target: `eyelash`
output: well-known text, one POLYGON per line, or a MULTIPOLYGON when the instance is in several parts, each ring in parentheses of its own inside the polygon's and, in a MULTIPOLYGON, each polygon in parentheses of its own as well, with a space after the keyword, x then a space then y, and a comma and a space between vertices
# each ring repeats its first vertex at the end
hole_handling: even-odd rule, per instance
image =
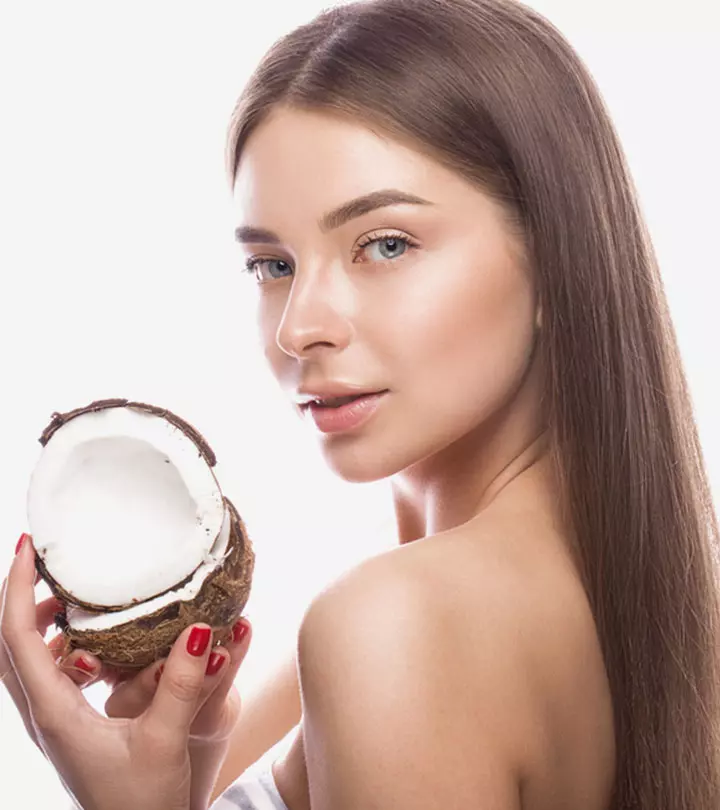
MULTIPOLYGON (((385 259, 381 261, 388 262, 395 262, 403 258, 410 251, 417 248, 419 245, 415 240, 405 234, 393 231, 388 231, 381 234, 376 232, 367 235, 361 239, 353 256, 353 261, 363 249, 373 244, 391 240, 395 240, 401 242, 405 245, 406 249, 401 255, 395 258, 385 259)), ((289 265, 289 263, 284 260, 271 257, 253 256, 248 258, 242 270, 250 274, 255 272, 258 264, 268 261, 280 261, 289 265)), ((258 283, 267 283, 260 280, 258 283)), ((269 279, 272 280, 281 280, 279 279, 269 279)))

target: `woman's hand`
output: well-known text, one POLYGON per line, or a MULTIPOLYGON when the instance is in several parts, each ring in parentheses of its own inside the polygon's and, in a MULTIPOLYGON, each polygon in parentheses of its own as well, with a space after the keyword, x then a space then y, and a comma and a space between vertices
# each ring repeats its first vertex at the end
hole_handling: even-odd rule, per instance
MULTIPOLYGON (((211 666, 216 660, 211 657, 199 709, 191 725, 188 748, 191 765, 191 807, 207 808, 229 748, 231 735, 239 719, 241 707, 240 695, 234 684, 239 668, 247 652, 251 636, 251 625, 244 617, 233 626, 232 639, 226 648, 215 648, 221 656, 218 670, 211 666)), ((96 657, 86 651, 76 649, 58 662, 61 669, 71 677, 80 688, 100 680, 105 681, 113 690, 104 707, 108 717, 123 718, 136 718, 152 703, 166 661, 162 658, 143 670, 121 670, 105 665, 96 657)), ((51 649, 63 643, 62 637, 57 637, 48 643, 51 649)))
MULTIPOLYGON (((231 641, 226 648, 215 648, 209 660, 201 706, 192 722, 189 737, 191 744, 221 743, 228 740, 239 718, 241 702, 234 681, 247 652, 250 638, 250 624, 244 617, 235 624, 231 641)), ((67 655, 60 657, 57 662, 61 670, 69 675, 81 689, 100 680, 106 682, 112 691, 104 706, 107 717, 131 719, 140 716, 150 705, 156 692, 167 660, 159 659, 143 670, 121 669, 103 664, 97 657, 81 649, 75 649, 67 655)), ((48 647, 52 650, 61 647, 62 639, 58 636, 50 641, 48 647)))
MULTIPOLYGON (((0 682, 5 686, 18 709, 27 731, 32 740, 42 750, 38 742, 30 715, 26 697, 15 673, 5 645, 0 636, 0 682)), ((55 613, 61 609, 61 603, 54 597, 50 597, 37 604, 35 609, 36 628, 41 638, 45 636, 48 628, 53 621, 55 613)), ((48 649, 55 659, 59 655, 64 644, 63 636, 57 635, 48 645, 48 649)), ((2 608, 7 581, 5 581, 0 592, 0 608, 2 608)))
MULTIPOLYGON (((228 664, 231 653, 218 647, 213 651, 226 657, 216 675, 205 677, 211 653, 208 642, 212 631, 205 625, 195 625, 182 633, 171 650, 158 683, 144 705, 136 700, 132 717, 102 716, 87 703, 74 681, 55 665, 53 654, 41 639, 56 607, 50 600, 35 606, 33 587, 35 579, 33 544, 27 539, 14 560, 5 586, 0 633, 7 655, 0 657, 5 682, 32 736, 56 769, 67 790, 84 810, 201 810, 206 810, 191 785, 191 729, 206 706, 205 718, 195 727, 199 740, 211 741, 228 732, 237 698, 227 699, 232 684, 228 664)), ((107 704, 128 707, 131 701, 121 702, 119 689, 127 688, 126 699, 136 694, 152 668, 152 681, 158 664, 135 677, 135 692, 131 682, 121 682, 107 704)), ((235 670, 247 647, 248 633, 235 652, 235 670)))
MULTIPOLYGON (((229 748, 231 736, 240 716, 241 700, 234 682, 248 649, 252 630, 248 620, 243 618, 234 625, 232 637, 218 669, 207 675, 200 707, 191 725, 188 747, 192 771, 191 806, 204 808, 208 806, 229 748)), ((113 690, 105 705, 105 712, 110 718, 135 718, 142 714, 152 702, 165 662, 164 658, 155 662, 144 670, 123 671, 103 665, 96 657, 85 651, 75 650, 60 662, 60 668, 69 674, 81 688, 87 684, 101 680, 105 681, 113 690)), ((53 648, 54 640, 48 645, 53 648)))

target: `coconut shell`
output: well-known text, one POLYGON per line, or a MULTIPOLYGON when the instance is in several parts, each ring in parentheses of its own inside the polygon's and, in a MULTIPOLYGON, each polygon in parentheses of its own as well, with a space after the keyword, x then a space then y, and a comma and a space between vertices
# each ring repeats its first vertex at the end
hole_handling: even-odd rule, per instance
POLYGON ((152 405, 120 398, 97 400, 84 407, 75 409, 64 413, 56 412, 52 415, 51 420, 39 439, 40 444, 44 447, 59 428, 76 417, 86 414, 114 408, 130 408, 161 417, 181 430, 198 448, 199 453, 206 461, 211 468, 216 465, 216 456, 200 432, 190 424, 172 412, 162 408, 152 405))
MULTIPOLYGON (((40 444, 44 447, 58 429, 76 417, 113 408, 129 408, 151 414, 162 418, 179 429, 197 447, 199 456, 203 458, 211 469, 216 465, 216 456, 200 432, 185 420, 168 410, 148 404, 120 398, 95 400, 86 406, 63 413, 55 412, 39 439, 40 444)), ((67 605, 71 605, 92 612, 120 612, 133 606, 136 602, 114 606, 102 606, 80 600, 71 592, 58 583, 48 571, 44 563, 43 550, 39 549, 36 555, 36 570, 49 587, 53 595, 67 605)), ((191 571, 186 578, 174 584, 165 591, 153 595, 156 597, 180 588, 190 581, 196 571, 191 571)))
POLYGON ((66 654, 76 647, 88 651, 109 665, 126 668, 141 669, 168 655, 174 642, 186 627, 197 622, 208 623, 213 629, 212 644, 226 644, 232 635, 232 627, 240 617, 250 595, 255 556, 245 525, 233 504, 225 497, 224 502, 232 520, 226 558, 223 564, 209 575, 193 600, 175 602, 161 608, 155 612, 105 630, 77 631, 70 627, 61 613, 56 618, 56 623, 62 630, 67 639, 66 654))

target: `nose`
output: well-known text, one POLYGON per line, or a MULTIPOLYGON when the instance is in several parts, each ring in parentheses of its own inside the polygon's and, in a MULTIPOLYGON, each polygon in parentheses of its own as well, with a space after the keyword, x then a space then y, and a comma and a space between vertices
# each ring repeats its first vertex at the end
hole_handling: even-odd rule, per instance
POLYGON ((306 358, 321 347, 343 350, 353 338, 352 316, 355 300, 350 282, 339 268, 327 267, 308 269, 305 275, 296 273, 276 336, 277 346, 289 356, 301 359, 306 358))

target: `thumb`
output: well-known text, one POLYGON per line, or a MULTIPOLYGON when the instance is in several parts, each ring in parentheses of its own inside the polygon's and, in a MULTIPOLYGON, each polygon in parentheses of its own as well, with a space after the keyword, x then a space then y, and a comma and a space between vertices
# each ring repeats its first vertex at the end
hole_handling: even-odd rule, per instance
POLYGON ((154 697, 144 716, 144 724, 162 736, 181 739, 189 735, 190 726, 198 709, 208 661, 211 650, 212 629, 209 625, 199 623, 186 628, 175 642, 166 662, 154 697))

